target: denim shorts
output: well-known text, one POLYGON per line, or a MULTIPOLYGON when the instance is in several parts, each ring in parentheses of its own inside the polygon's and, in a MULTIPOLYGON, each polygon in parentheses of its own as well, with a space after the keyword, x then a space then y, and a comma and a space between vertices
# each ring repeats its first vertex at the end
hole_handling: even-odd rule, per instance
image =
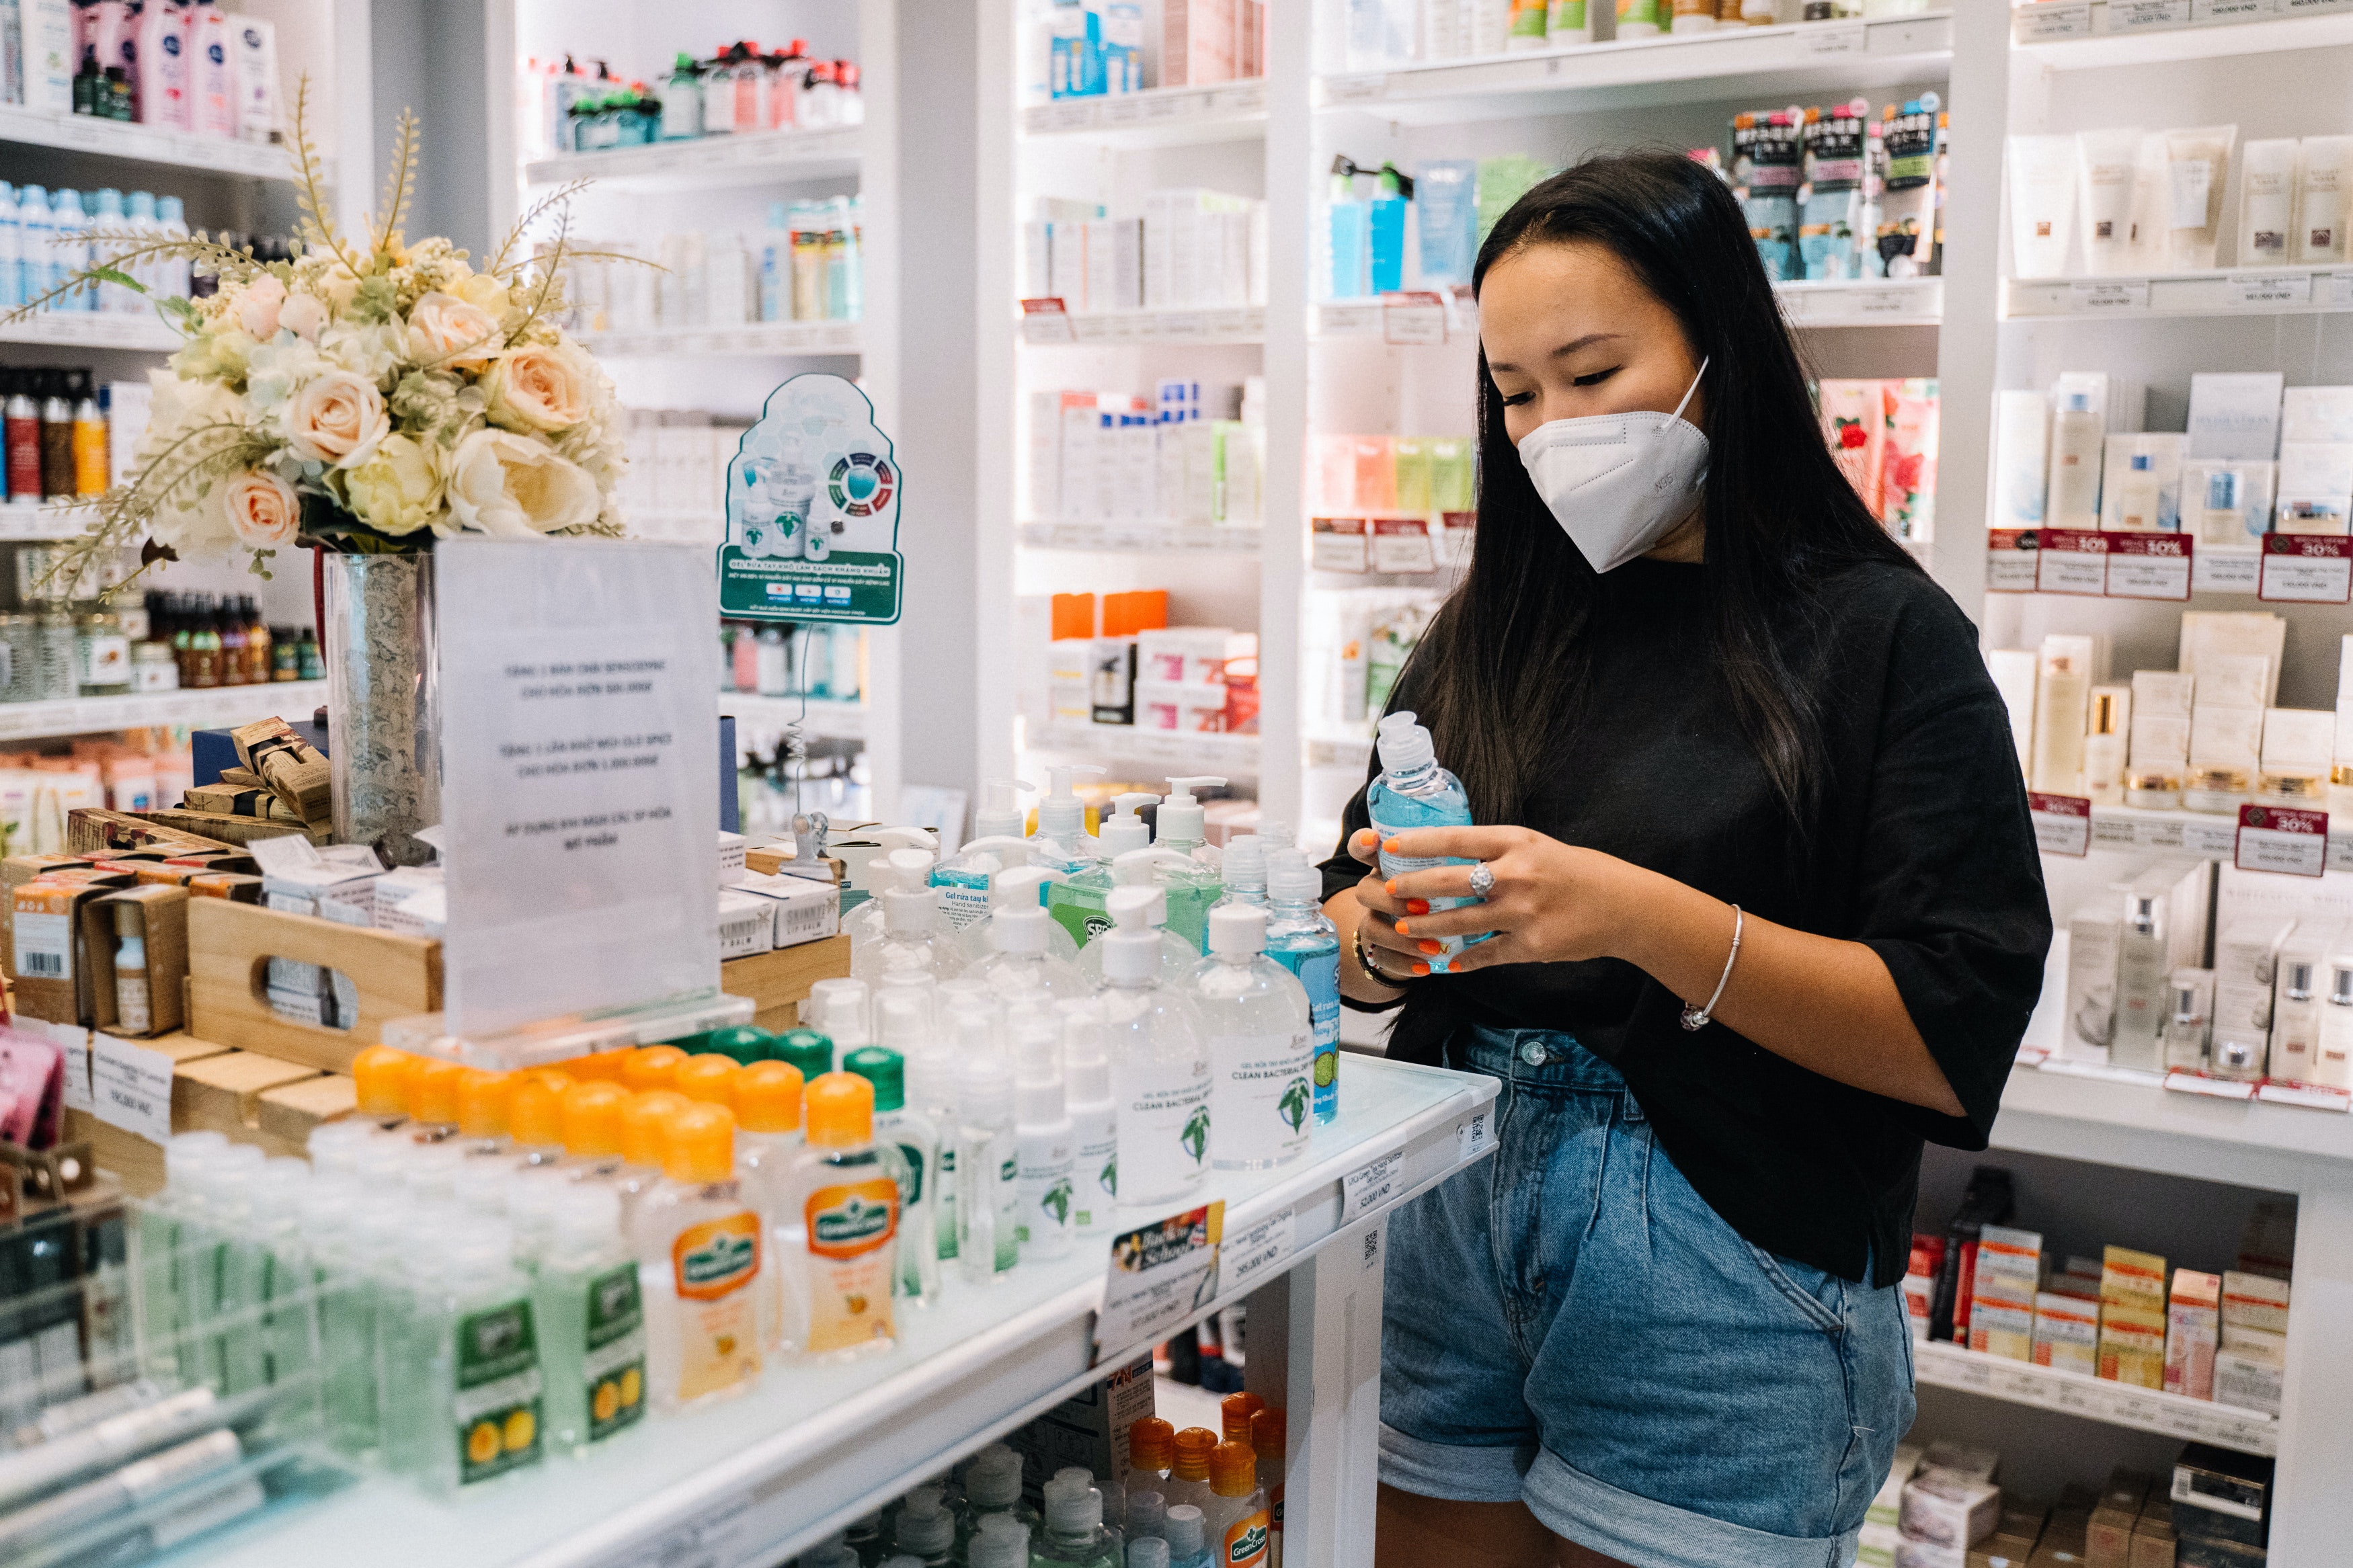
POLYGON ((1380 1480, 1405 1492, 1459 1501, 1523 1501, 1553 1533, 1640 1568, 1836 1568, 1852 1560, 1865 1513, 1915 1414, 1911 1338, 1899 1289, 1862 1286, 1752 1246, 1710 1208, 1674 1167, 1617 1070, 1563 1033, 1476 1028, 1453 1037, 1451 1064, 1499 1079, 1498 1153, 1399 1209, 1389 1224, 1382 1364, 1380 1480))

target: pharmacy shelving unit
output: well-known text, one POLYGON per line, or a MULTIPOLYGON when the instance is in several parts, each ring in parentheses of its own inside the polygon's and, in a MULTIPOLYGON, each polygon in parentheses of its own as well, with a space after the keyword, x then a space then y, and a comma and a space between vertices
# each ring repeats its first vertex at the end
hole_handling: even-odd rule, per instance
POLYGON ((869 706, 860 702, 727 692, 717 698, 720 713, 735 717, 742 725, 773 732, 791 724, 807 737, 860 742, 868 738, 869 706))
MULTIPOLYGON (((1957 132, 1951 156, 1941 348, 1942 437, 1934 572, 1997 647, 2031 647, 2050 631, 2097 631, 2114 639, 2117 668, 2171 668, 2180 609, 2256 609, 2253 595, 2197 589, 2187 605, 1987 591, 1991 411, 1997 391, 2045 388, 2062 370, 2105 369, 2151 388, 2150 427, 2180 429, 2189 375, 2200 371, 2281 371, 2293 384, 2353 382, 2353 279, 2343 267, 2239 268, 2226 233, 2217 269, 2187 275, 2013 278, 2003 192, 2002 135, 2235 122, 2240 139, 2347 132, 2342 82, 2353 66, 2353 9, 2194 26, 2206 6, 2039 4, 2018 20, 2000 5, 1956 8, 1950 97, 1957 132)), ((2221 1087, 2053 1058, 2064 963, 2058 961, 1992 1134, 1995 1150, 2072 1163, 2088 1190, 2137 1183, 2179 1205, 2170 1222, 2192 1230, 2254 1194, 2294 1195, 2298 1215, 2284 1411, 2274 1424, 2114 1388, 1940 1346, 1921 1348, 1919 1380, 2026 1424, 1980 1428, 2095 1447, 2093 1424, 2277 1456, 2270 1560, 2289 1565, 2335 1561, 2352 1521, 2353 1374, 2341 1352, 2353 1313, 2353 1116, 2221 1087)), ((2232 858, 2228 819, 2095 805, 2084 858, 2045 856, 2054 910, 2061 917, 2157 853, 2232 858)), ((2272 605, 2289 620, 2281 704, 2325 708, 2334 700, 2337 637, 2353 626, 2343 606, 2272 605)), ((2328 864, 2353 866, 2333 834, 2328 864)), ((2224 209, 2238 212, 2236 159, 2224 209)))
MULTIPOLYGON (((702 409, 748 424, 774 388, 794 374, 823 371, 859 381, 886 433, 898 431, 897 169, 895 0, 749 0, 743 4, 692 0, 650 7, 626 0, 490 0, 486 9, 490 204, 493 227, 502 231, 525 204, 573 182, 590 182, 575 204, 575 240, 732 228, 757 243, 770 203, 856 192, 862 201, 863 315, 857 321, 794 321, 581 333, 581 340, 609 370, 628 407, 702 409), (821 56, 863 61, 863 124, 720 136, 577 153, 538 154, 516 142, 513 92, 524 58, 606 59, 622 79, 645 79, 658 94, 680 50, 700 58, 744 37, 771 44, 801 37, 821 56)), ((897 715, 901 663, 898 628, 874 628, 863 704, 811 702, 804 719, 796 698, 762 715, 762 727, 775 728, 789 707, 805 736, 865 741, 878 801, 895 800, 905 751, 897 715)), ((721 495, 664 497, 665 512, 637 531, 648 536, 722 542, 721 495)))
MULTIPOLYGON (((178 1563, 227 1568, 330 1560, 354 1568, 426 1561, 448 1568, 632 1568, 649 1563, 771 1568, 1150 1349, 1148 1343, 1092 1342, 1109 1253, 1094 1245, 1057 1261, 1027 1264, 988 1287, 950 1288, 935 1310, 908 1314, 895 1352, 843 1365, 775 1370, 747 1395, 649 1423, 584 1462, 554 1459, 499 1485, 495 1506, 451 1505, 381 1477, 273 1512, 186 1548, 178 1563)), ((1306 1159, 1275 1172, 1215 1172, 1201 1199, 1224 1201, 1225 1252, 1219 1289, 1187 1321, 1250 1295, 1253 1305, 1249 1374, 1253 1391, 1290 1410, 1286 1551, 1295 1568, 1346 1568, 1371 1561, 1378 1342, 1386 1219, 1397 1205, 1493 1151, 1493 1081, 1403 1064, 1352 1060, 1345 1066, 1340 1119, 1317 1130, 1306 1159)))
POLYGON ((0 704, 0 742, 23 742, 50 737, 145 727, 220 728, 277 716, 302 721, 328 700, 325 680, 311 680, 113 696, 91 696, 60 700, 0 704))

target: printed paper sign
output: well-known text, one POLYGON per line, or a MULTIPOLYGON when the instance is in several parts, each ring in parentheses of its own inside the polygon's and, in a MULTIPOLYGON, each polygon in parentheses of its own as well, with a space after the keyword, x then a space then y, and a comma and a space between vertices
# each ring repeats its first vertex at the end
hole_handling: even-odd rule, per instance
POLYGON ((1985 586, 1988 592, 2012 593, 2032 593, 2038 589, 2039 531, 2031 529, 1989 530, 1985 586))
POLYGON ((1224 1203, 1220 1200, 1113 1237, 1110 1251, 1110 1268, 1103 1303, 1095 1320, 1093 1358, 1098 1364, 1105 1352, 1155 1342, 1216 1299, 1219 1290, 1219 1263, 1224 1203))
POLYGON ((1371 564, 1373 571, 1394 574, 1426 574, 1434 570, 1436 564, 1427 521, 1419 518, 1380 518, 1372 521, 1371 564))
POLYGON ((2041 852, 2081 858, 2087 854, 2091 840, 2091 804, 2090 799, 2030 791, 2030 813, 2038 845, 2041 852))
POLYGON ((2095 531, 2044 529, 2037 531, 2037 591, 2047 593, 2100 596, 2106 593, 2107 535, 2095 531))
POLYGON ((1286 1206, 1279 1212, 1225 1239, 1221 1251, 1219 1295, 1244 1293, 1261 1280, 1275 1276, 1296 1250, 1296 1206, 1286 1206))
POLYGON ((2328 816, 2325 812, 2249 804, 2240 807, 2233 863, 2238 870, 2256 870, 2317 878, 2326 870, 2328 816))
POLYGON ((2262 310, 2310 303, 2314 279, 2312 273, 2245 273, 2230 275, 2225 283, 2226 300, 2233 307, 2262 310))
POLYGON ((2013 13, 2013 34, 2015 42, 2031 43, 2092 36, 2091 0, 2045 0, 2042 3, 2021 7, 2013 13))
POLYGON ((1359 518, 1317 518, 1311 520, 1311 568, 1317 571, 1362 574, 1371 570, 1368 521, 1359 518))
POLYGON ((2149 283, 2144 279, 2113 282, 2076 281, 2070 284, 2069 307, 2071 312, 2100 314, 2144 310, 2149 306, 2149 283))
POLYGON ((2259 598, 2266 601, 2344 604, 2353 597, 2353 536, 2274 533, 2263 535, 2259 598))
POLYGON ((2190 21, 2190 0, 2110 0, 2106 11, 2105 32, 2112 35, 2135 31, 2187 26, 2190 21))
POLYGON ((2177 532, 2132 532, 2105 535, 2108 556, 2106 592, 2109 597, 2187 601, 2190 595, 2193 542, 2191 536, 2177 532))
POLYGON ((1075 341, 1071 321, 1063 300, 1059 297, 1022 300, 1024 342, 1029 343, 1069 343, 1075 341))
POLYGON ((91 1037, 91 1110, 98 1120, 158 1144, 167 1143, 172 1135, 171 1100, 174 1063, 171 1056, 110 1035, 100 1034, 91 1037))
POLYGON ((1421 346, 1445 343, 1447 335, 1447 316, 1445 296, 1436 292, 1406 292, 1383 295, 1383 334, 1388 344, 1402 346, 1421 346))
POLYGON ((2253 551, 2235 550, 2218 552, 2211 550, 2195 553, 2192 558, 2192 584, 2195 592, 2254 594, 2259 591, 2261 555, 2253 551))
POLYGON ((631 542, 447 540, 437 552, 437 624, 442 656, 444 829, 449 839, 444 964, 447 1020, 452 1033, 489 1032, 586 1011, 712 995, 718 984, 717 868, 710 848, 718 833, 717 709, 711 697, 708 626, 718 613, 708 554, 698 547, 631 542))
POLYGON ((727 542, 718 551, 722 613, 738 619, 892 625, 900 619, 904 563, 896 541, 903 481, 892 440, 875 426, 872 405, 854 384, 837 375, 811 374, 794 377, 770 394, 759 421, 744 436, 726 471, 727 542))
POLYGON ((1339 1225, 1345 1227, 1369 1212, 1395 1199, 1402 1190, 1404 1152, 1401 1148, 1391 1150, 1343 1177, 1343 1206, 1339 1225))

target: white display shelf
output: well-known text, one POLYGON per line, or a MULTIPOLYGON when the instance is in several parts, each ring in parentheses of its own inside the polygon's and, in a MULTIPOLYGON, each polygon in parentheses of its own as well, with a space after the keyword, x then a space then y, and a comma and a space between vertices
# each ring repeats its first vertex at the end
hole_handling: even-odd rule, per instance
POLYGON ((2280 1421, 2272 1415, 2161 1391, 2128 1386, 2114 1381, 1969 1351, 1949 1342, 1915 1342, 1916 1381, 2185 1440, 2209 1443, 2251 1454, 2274 1457, 2278 1452, 2280 1421))
POLYGON ((1035 726, 1029 733, 1028 749, 1167 764, 1178 767, 1205 767, 1249 777, 1258 766, 1261 753, 1260 736, 1252 734, 1229 734, 1137 728, 1134 726, 1065 722, 1035 726))
POLYGON ((2301 1183, 2295 1167, 2326 1161, 2338 1178, 2353 1161, 2353 1115, 2318 1111, 2301 1106, 2168 1091, 2159 1075, 2053 1059, 2038 1068, 2021 1063, 2010 1073, 1992 1139, 1993 1145, 2141 1169, 2292 1190, 2301 1183))
POLYGON ((1364 768, 1369 765, 1374 752, 1374 742, 1370 737, 1310 736, 1305 742, 1307 765, 1312 766, 1330 766, 1364 768))
POLYGON ((719 326, 579 333, 578 342, 592 352, 613 357, 642 356, 747 355, 805 356, 856 355, 862 351, 862 339, 859 321, 747 322, 734 327, 719 326))
POLYGON ((2129 319, 2234 315, 2275 316, 2353 311, 2353 265, 2341 263, 2319 266, 2283 266, 2181 273, 2030 279, 2008 279, 2003 281, 2003 315, 2012 320, 2054 317, 2129 319))
MULTIPOLYGON (((1778 283, 1774 289, 1787 317, 1794 326, 1820 328, 1937 326, 1943 314, 1944 279, 1933 277, 1915 279, 1824 280, 1778 283)), ((1315 307, 1314 336, 1320 339, 1384 337, 1387 331, 1384 302, 1376 300, 1322 302, 1315 307)), ((1475 313, 1466 310, 1459 318, 1451 311, 1447 325, 1448 337, 1476 335, 1475 313)))
POLYGON ((1380 72, 1324 77, 1316 82, 1313 100, 1320 110, 1368 110, 1402 123, 1438 123, 1647 105, 1710 101, 1754 93, 1794 93, 1890 87, 1941 76, 1950 63, 1953 47, 1953 14, 1947 10, 1919 16, 1754 28, 1734 28, 1409 67, 1380 72))
MULTIPOLYGON (((2295 0, 2298 15, 2278 14, 2249 19, 2207 19, 2198 0, 2141 0, 2137 5, 2116 5, 2105 0, 2052 5, 2047 2, 2021 9, 2013 21, 2016 53, 2052 69, 2084 69, 2193 61, 2228 56, 2292 51, 2353 44, 2353 5, 2344 0, 2295 0)), ((2286 11, 2279 0, 2267 0, 2275 13, 2286 11)))
POLYGON ((1023 133, 1032 137, 1082 136, 1092 145, 1133 149, 1169 147, 1256 139, 1263 134, 1267 118, 1266 83, 1261 78, 1194 87, 1165 88, 1122 95, 1063 99, 1023 110, 1020 123, 1023 133))
POLYGON ((183 342, 182 335, 155 316, 73 311, 45 311, 29 318, 0 326, 0 342, 164 353, 175 351, 183 342))
POLYGON ((14 500, 0 504, 0 541, 14 542, 58 541, 78 538, 87 531, 95 513, 81 508, 25 500, 14 500))
POLYGON ((718 695, 719 712, 737 718, 739 725, 780 729, 789 724, 797 726, 805 736, 840 740, 863 740, 867 735, 868 710, 862 702, 723 692, 718 695))
POLYGON ((1067 317, 1025 317, 1021 341, 1029 347, 1096 346, 1124 343, 1168 342, 1210 344, 1262 344, 1266 335, 1266 309, 1261 306, 1229 306, 1176 310, 1070 313, 1067 317), (1060 322, 1068 321, 1069 334, 1061 336, 1060 322))
MULTIPOLYGON (((291 147, 187 133, 82 115, 58 114, 12 105, 0 108, 0 142, 38 146, 115 158, 128 162, 250 178, 292 181, 291 147)), ((333 184, 333 163, 322 160, 328 185, 333 184)))
POLYGON ((223 727, 274 716, 304 721, 327 699, 327 682, 313 680, 121 696, 81 698, 69 700, 0 704, 0 740, 21 740, 150 726, 223 727))
MULTIPOLYGON (((2161 850, 2229 861, 2236 855, 2237 813, 2224 815, 2094 804, 2092 807, 2091 847, 2131 851, 2161 850)), ((2353 816, 2331 817, 2327 863, 2331 869, 2353 870, 2353 816)))
POLYGON ((832 178, 860 172, 863 128, 854 126, 816 131, 782 131, 660 142, 582 153, 563 154, 525 164, 525 181, 536 187, 586 179, 620 189, 678 190, 745 185, 769 181, 832 178))
POLYGON ((1026 547, 1040 550, 1132 553, 1258 552, 1261 534, 1257 527, 1149 521, 1068 521, 1026 522, 1019 525, 1019 542, 1026 547))
MULTIPOLYGON (((314 1503, 284 1508, 182 1549, 179 1563, 262 1567, 329 1560, 348 1568, 432 1563, 438 1568, 638 1568, 644 1564, 771 1564, 812 1544, 1140 1353, 1145 1345, 1107 1345, 1099 1363, 1092 1355, 1091 1333, 1107 1268, 1103 1251, 1091 1247, 1063 1260, 1025 1265, 989 1287, 952 1287, 931 1311, 906 1314, 895 1352, 845 1365, 776 1369, 743 1398, 649 1422, 583 1462, 553 1460, 484 1489, 496 1495, 453 1505, 375 1476, 314 1503)), ((1306 1259, 1342 1230, 1343 1179, 1396 1152, 1403 1156, 1388 1200, 1364 1211, 1382 1215, 1494 1147, 1479 1113, 1495 1099, 1494 1079, 1351 1056, 1342 1065, 1340 1119, 1316 1130, 1307 1159, 1282 1171, 1215 1173, 1200 1200, 1224 1199, 1228 1237, 1271 1221, 1290 1256, 1261 1267, 1245 1287, 1202 1304, 1192 1321, 1306 1259)))

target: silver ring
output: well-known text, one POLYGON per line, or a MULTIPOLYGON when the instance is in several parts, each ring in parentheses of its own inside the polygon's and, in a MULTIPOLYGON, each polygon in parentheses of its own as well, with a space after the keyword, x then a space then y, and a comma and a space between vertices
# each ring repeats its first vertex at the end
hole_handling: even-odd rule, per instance
POLYGON ((1493 870, 1485 862, 1480 862, 1474 866, 1469 877, 1469 887, 1472 895, 1483 900, 1492 892, 1495 879, 1493 870))

